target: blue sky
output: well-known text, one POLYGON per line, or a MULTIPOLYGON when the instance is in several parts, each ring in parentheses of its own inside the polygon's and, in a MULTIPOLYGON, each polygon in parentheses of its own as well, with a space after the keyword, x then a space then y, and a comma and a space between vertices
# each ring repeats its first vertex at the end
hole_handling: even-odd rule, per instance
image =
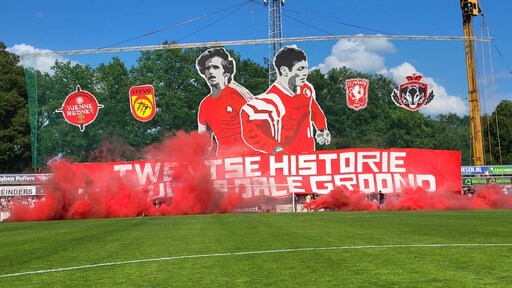
MULTIPOLYGON (((17 54, 38 51, 59 51, 101 48, 109 46, 118 47, 157 45, 166 40, 176 40, 180 43, 192 43, 218 41, 263 39, 268 38, 268 12, 262 0, 245 1, 241 0, 192 0, 184 1, 156 0, 152 1, 110 0, 67 1, 63 0, 2 0, 1 5, 3 11, 7 11, 0 20, 0 41, 4 42, 10 51, 17 54)), ((329 40, 291 43, 305 50, 311 67, 319 67, 323 71, 342 65, 366 72, 381 73, 394 78, 399 83, 405 82, 405 76, 415 72, 420 73, 436 94, 436 100, 421 109, 424 114, 433 115, 452 112, 461 115, 468 115, 467 87, 464 45, 461 41, 379 40, 329 40)), ((463 36, 462 18, 458 0, 405 1, 389 0, 328 1, 286 0, 283 10, 283 37, 343 35, 368 35, 385 34, 427 36, 463 36)), ((473 18, 475 36, 487 36, 487 29, 494 42, 490 44, 491 58, 487 43, 477 43, 477 55, 482 113, 491 113, 501 100, 512 100, 512 75, 509 68, 512 64, 512 37, 507 19, 510 4, 510 0, 479 0, 485 16, 473 18), (484 19, 487 26, 483 28, 484 19)), ((62 56, 60 60, 69 60, 94 66, 102 62, 108 62, 114 56, 119 57, 129 65, 133 65, 138 52, 62 56)), ((262 63, 264 57, 268 57, 268 44, 227 47, 238 51, 242 57, 262 63)), ((56 58, 46 58, 36 61, 40 69, 47 69, 56 58)))

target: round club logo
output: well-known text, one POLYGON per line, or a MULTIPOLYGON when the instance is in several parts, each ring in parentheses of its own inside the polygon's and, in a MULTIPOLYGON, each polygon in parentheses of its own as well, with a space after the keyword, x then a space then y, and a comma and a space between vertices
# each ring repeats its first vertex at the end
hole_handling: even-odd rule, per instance
POLYGON ((71 124, 79 127, 83 133, 85 126, 93 122, 96 118, 98 114, 99 108, 103 108, 105 106, 98 103, 95 97, 89 92, 81 89, 79 85, 78 85, 75 92, 73 92, 67 96, 61 108, 57 109, 56 112, 61 112, 67 122, 71 124))

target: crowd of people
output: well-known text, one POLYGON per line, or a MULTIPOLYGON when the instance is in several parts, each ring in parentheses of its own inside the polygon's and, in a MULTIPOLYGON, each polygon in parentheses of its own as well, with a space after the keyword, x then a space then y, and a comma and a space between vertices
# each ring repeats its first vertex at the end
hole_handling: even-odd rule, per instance
POLYGON ((0 200, 0 212, 11 212, 14 206, 14 202, 22 205, 26 205, 30 207, 31 207, 35 206, 36 202, 41 200, 42 196, 17 196, 13 197, 1 197, 0 200))
POLYGON ((463 186, 461 193, 462 195, 467 196, 473 196, 476 192, 475 188, 472 186, 463 186))

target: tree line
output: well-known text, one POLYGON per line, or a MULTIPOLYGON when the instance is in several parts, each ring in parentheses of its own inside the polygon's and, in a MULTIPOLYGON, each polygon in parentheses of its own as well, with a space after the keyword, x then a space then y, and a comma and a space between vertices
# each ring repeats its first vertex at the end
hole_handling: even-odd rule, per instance
MULTIPOLYGON (((181 130, 188 132, 197 130, 197 110, 201 101, 211 90, 195 68, 195 60, 205 49, 178 49, 142 51, 133 66, 129 68, 119 57, 113 57, 110 62, 100 64, 96 67, 68 62, 55 62, 52 75, 29 68, 22 67, 18 56, 7 51, 5 45, 0 41, 0 120, 0 173, 33 172, 35 168, 44 168, 47 162, 57 156, 78 162, 136 160, 140 150, 149 145, 160 142, 181 130), (105 108, 100 110, 98 117, 82 133, 77 127, 67 123, 61 113, 55 111, 61 107, 65 97, 75 90, 77 85, 93 94, 105 108), (155 88, 157 112, 152 121, 140 122, 131 115, 128 94, 131 86, 150 84, 155 88)), ((317 70, 312 70, 307 78, 315 87, 318 102, 326 115, 332 140, 329 145, 316 148, 326 150, 367 147, 382 148, 415 148, 461 150, 463 165, 471 165, 470 116, 461 116, 451 113, 433 118, 398 107, 392 101, 390 95, 399 85, 392 80, 379 74, 368 74, 343 67, 330 70, 326 75, 317 70), (346 79, 365 78, 370 81, 368 107, 355 111, 346 106, 344 84, 346 79)), ((482 125, 485 142, 486 165, 512 164, 512 101, 502 101, 491 115, 482 115, 482 125)), ((256 95, 264 92, 268 87, 268 68, 250 59, 244 59, 234 51, 229 51, 237 62, 235 80, 256 95)))

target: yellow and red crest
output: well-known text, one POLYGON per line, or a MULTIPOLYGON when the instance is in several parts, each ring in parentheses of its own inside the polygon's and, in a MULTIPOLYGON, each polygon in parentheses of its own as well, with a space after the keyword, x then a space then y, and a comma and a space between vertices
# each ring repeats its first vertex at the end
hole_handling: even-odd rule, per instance
POLYGON ((142 85, 140 86, 135 86, 131 87, 129 91, 130 103, 131 112, 136 119, 143 122, 146 122, 152 119, 156 113, 156 101, 155 96, 154 89, 152 85, 142 85))

